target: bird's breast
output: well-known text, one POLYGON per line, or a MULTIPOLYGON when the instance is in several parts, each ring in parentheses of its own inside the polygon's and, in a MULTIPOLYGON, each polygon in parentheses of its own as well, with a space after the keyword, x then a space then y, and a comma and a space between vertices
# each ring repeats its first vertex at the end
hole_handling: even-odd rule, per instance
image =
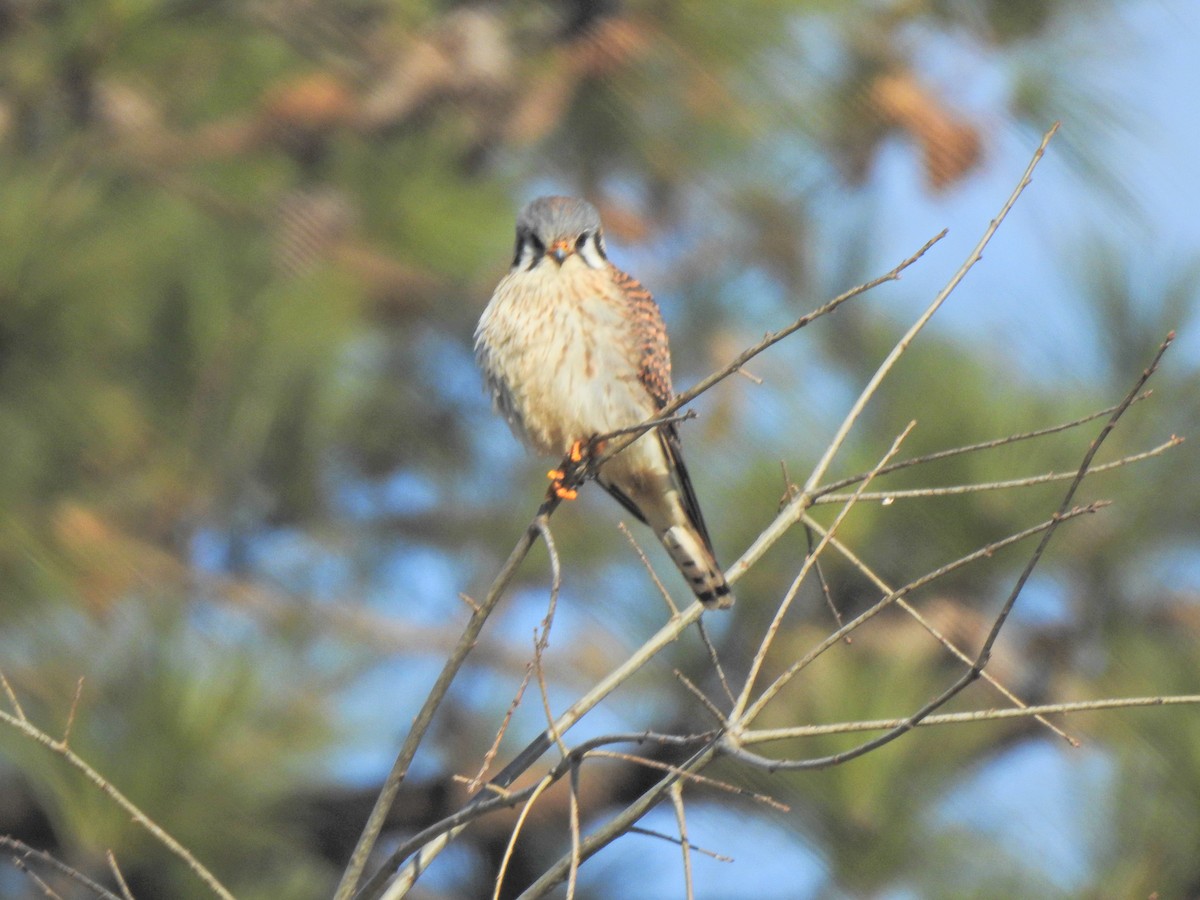
POLYGON ((516 271, 502 280, 481 319, 476 334, 477 353, 496 402, 517 435, 542 454, 564 454, 573 442, 636 424, 651 415, 655 406, 638 378, 638 348, 632 334, 624 298, 605 271, 589 269, 583 262, 571 256, 561 268, 551 268, 549 261, 528 272, 516 271))

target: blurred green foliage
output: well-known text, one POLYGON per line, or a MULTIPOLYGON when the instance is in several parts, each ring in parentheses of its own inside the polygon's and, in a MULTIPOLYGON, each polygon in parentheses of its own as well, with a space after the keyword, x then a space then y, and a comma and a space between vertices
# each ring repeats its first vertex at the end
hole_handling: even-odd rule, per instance
MULTIPOLYGON (((240 897, 326 897, 364 818, 386 758, 464 614, 456 593, 483 589, 536 505, 545 465, 525 459, 489 412, 470 359, 472 325, 509 258, 513 214, 522 199, 548 189, 585 193, 601 206, 617 256, 658 292, 672 330, 678 385, 687 383, 867 272, 868 246, 834 240, 824 221, 873 204, 879 160, 900 146, 928 195, 950 194, 976 179, 1007 127, 1039 132, 1050 117, 1073 117, 1063 152, 1095 193, 1126 198, 1104 140, 1127 110, 1081 90, 1087 62, 1059 52, 1118 4, 1007 2, 510 3, 234 3, 0 1, 0 666, 33 721, 59 734, 83 678, 70 744, 207 864, 240 897), (927 75, 931 62, 963 45, 1011 79, 991 117, 961 111, 951 83, 927 75)), ((1182 708, 1070 721, 1116 768, 1095 813, 1110 819, 1085 879, 1066 889, 1038 859, 990 859, 987 839, 940 824, 935 813, 962 778, 1039 733, 1031 725, 922 731, 841 769, 795 777, 719 772, 789 801, 795 814, 762 816, 760 826, 791 830, 826 862, 829 894, 953 896, 974 895, 1182 896, 1196 887, 1194 715, 1182 708)), ((1177 453, 1097 482, 1120 512, 1071 525, 1044 566, 1057 613, 1013 624, 997 667, 1026 700, 1194 691, 1195 597, 1171 588, 1170 565, 1196 565, 1195 456, 1177 453)), ((920 419, 905 456, 1045 426, 1115 401, 1166 330, 1193 322, 1195 260, 1147 281, 1128 246, 1097 228, 1095 249, 1075 250, 1078 339, 1099 361, 1093 377, 1062 386, 1015 374, 1009 348, 940 331, 922 338, 863 421, 836 474, 867 470, 909 418, 920 419)), ((744 547, 770 519, 784 487, 779 458, 795 482, 903 326, 869 297, 751 365, 764 386, 731 382, 700 401, 701 421, 684 426, 692 468, 720 548, 744 547)), ((53 754, 0 726, 0 827, 103 880, 110 847, 138 897, 207 897, 195 878, 53 754)), ((569 579, 548 665, 554 690, 573 694, 658 623, 661 609, 602 498, 586 497, 554 520, 569 579)), ((816 665, 768 714, 773 724, 900 716, 918 707, 954 674, 947 655, 908 621, 888 615, 816 665)), ((537 553, 432 740, 422 776, 391 825, 410 832, 455 808, 451 773, 473 772, 522 673, 548 576, 537 553)), ((1041 488, 858 509, 840 535, 897 585, 1047 515, 1060 491, 1041 488)), ((892 488, 998 480, 1075 466, 1092 431, 956 459, 892 477, 892 488)), ((743 601, 716 636, 728 669, 738 673, 806 547, 799 534, 775 549, 738 589, 743 601)), ((1106 458, 1137 451, 1198 423, 1194 359, 1168 366, 1106 458)), ((947 580, 928 601, 964 646, 975 646, 1017 566, 1012 555, 947 580)), ((632 686, 617 718, 658 730, 693 713, 686 695, 662 688, 673 665, 706 679, 706 656, 688 646, 632 686)), ((504 829, 480 827, 461 871, 442 873, 448 895, 486 885, 504 829)), ((801 655, 831 624, 815 588, 789 623, 775 666, 801 655)), ((831 563, 825 574, 846 614, 878 597, 850 567, 831 563)), ((529 824, 529 868, 564 848, 564 818, 529 824)), ((607 778, 593 811, 637 789, 637 771, 607 778)), ((502 752, 541 727, 540 711, 522 710, 502 752)), ((0 874, 0 894, 35 895, 16 870, 0 874)), ((846 745, 822 738, 785 749, 814 756, 846 745)), ((979 685, 967 706, 1000 702, 979 685)))

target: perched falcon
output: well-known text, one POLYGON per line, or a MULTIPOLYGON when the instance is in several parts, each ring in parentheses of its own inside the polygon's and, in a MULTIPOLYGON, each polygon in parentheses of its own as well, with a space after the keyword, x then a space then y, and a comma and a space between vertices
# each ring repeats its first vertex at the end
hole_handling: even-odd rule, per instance
MULTIPOLYGON (((522 210, 517 221, 515 254, 510 272, 501 280, 481 317, 475 335, 476 354, 497 407, 517 436, 537 453, 559 457, 578 452, 593 438, 638 424, 656 415, 673 398, 668 342, 661 314, 649 291, 608 261, 598 211, 584 200, 557 196, 535 199, 522 210)), ((735 601, 716 559, 682 456, 677 428, 672 424, 655 428, 601 465, 596 479, 618 501, 654 531, 700 601, 707 607, 726 608, 735 601)))

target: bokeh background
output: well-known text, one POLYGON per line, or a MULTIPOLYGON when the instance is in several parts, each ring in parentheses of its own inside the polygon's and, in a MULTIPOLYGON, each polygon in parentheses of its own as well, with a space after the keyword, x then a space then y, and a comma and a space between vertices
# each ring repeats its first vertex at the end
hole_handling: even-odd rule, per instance
MULTIPOLYGON (((1053 424, 1116 402, 1171 327, 1180 335, 1148 399, 1129 413, 1104 460, 1199 432, 1198 367, 1200 7, 1192 0, 972 0, 482 3, 285 0, 0 0, 0 665, 33 721, 58 734, 83 677, 71 745, 190 848, 242 898, 328 897, 403 734, 469 612, 458 594, 484 591, 542 496, 545 463, 528 459, 488 407, 470 351, 473 325, 510 258, 514 211, 539 192, 584 194, 603 210, 612 258, 656 291, 672 334, 677 386, 688 386, 773 328, 898 262, 944 226, 951 235, 905 276, 779 346, 707 396, 683 431, 689 462, 721 556, 731 561, 772 517, 783 488, 780 459, 801 482, 869 373, 976 242, 1052 121, 1064 124, 1028 191, 978 266, 906 358, 835 466, 837 475, 869 468, 908 419, 918 419, 906 455, 1053 424)), ((1200 897, 1200 716, 1179 707, 1070 718, 1078 750, 1029 722, 919 732, 840 769, 791 776, 713 771, 788 803, 787 814, 700 788, 689 793, 691 839, 734 860, 695 859, 698 897, 1200 897)), ((1200 498, 1194 445, 1089 481, 1084 494, 1116 505, 1061 532, 1002 639, 995 671, 1030 702, 1192 692, 1200 682, 1200 498)), ((617 526, 620 509, 591 488, 553 519, 566 580, 546 662, 552 704, 562 708, 659 626, 664 607, 617 526)), ((103 879, 111 847, 137 897, 207 897, 195 878, 53 754, 0 727, 0 829, 103 879)), ((523 674, 550 575, 538 548, 451 693, 388 825, 389 842, 457 808, 464 791, 451 774, 473 775, 523 674)), ((801 680, 769 714, 774 725, 906 715, 954 674, 945 652, 906 619, 884 615, 801 680)), ((858 508, 842 535, 894 584, 1047 516, 1061 489, 1034 489, 858 508)), ((693 636, 646 669, 577 732, 704 727, 704 713, 670 674, 677 667, 712 689, 706 656, 693 636)), ((635 834, 583 867, 584 897, 682 897, 678 848, 635 834)), ((794 533, 739 585, 740 604, 712 628, 727 667, 738 673, 806 547, 794 533)), ((1024 558, 1005 553, 917 598, 920 607, 967 646, 978 640, 1024 558)), ((955 484, 1073 468, 1093 431, 945 462, 890 485, 955 484)), ((512 820, 503 816, 469 831, 426 873, 422 896, 486 896, 512 820)), ((564 794, 538 805, 510 867, 506 896, 567 848, 564 794)), ((585 823, 637 795, 650 774, 614 764, 584 780, 585 823)), ((811 591, 786 626, 781 657, 801 652, 832 626, 824 601, 811 591)), ((844 612, 876 599, 860 575, 831 563, 826 575, 844 612)), ((499 754, 503 761, 545 725, 533 696, 519 710, 499 754)), ((0 861, 0 896, 41 896, 25 876, 0 861)), ((635 530, 677 597, 684 591, 646 534, 635 530)), ((808 756, 843 744, 813 740, 786 750, 808 756)), ((961 708, 997 703, 977 684, 961 708)), ((646 824, 671 832, 667 809, 646 824)))

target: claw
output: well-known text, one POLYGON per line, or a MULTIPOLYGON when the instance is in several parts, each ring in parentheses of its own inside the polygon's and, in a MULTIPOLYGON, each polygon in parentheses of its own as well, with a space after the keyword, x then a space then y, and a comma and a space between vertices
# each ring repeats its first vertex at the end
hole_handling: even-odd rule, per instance
POLYGON ((576 489, 564 486, 563 482, 566 477, 566 473, 561 469, 552 469, 547 472, 547 476, 551 481, 551 489, 558 498, 565 500, 572 500, 576 499, 578 493, 576 489))

